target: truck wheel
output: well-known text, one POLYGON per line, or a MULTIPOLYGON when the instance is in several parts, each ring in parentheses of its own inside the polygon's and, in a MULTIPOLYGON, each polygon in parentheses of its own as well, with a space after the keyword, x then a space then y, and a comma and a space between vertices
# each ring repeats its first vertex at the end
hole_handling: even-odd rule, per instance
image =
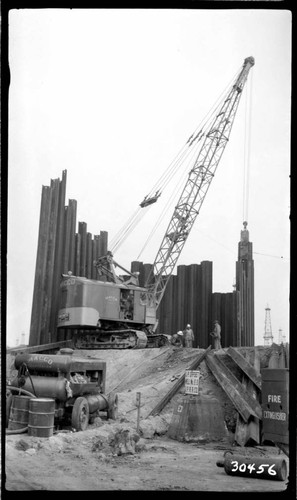
POLYGON ((118 416, 118 396, 116 393, 112 392, 111 392, 108 397, 108 404, 107 415, 108 419, 110 419, 117 420, 118 416))
POLYGON ((89 406, 87 400, 83 397, 78 397, 75 401, 73 407, 71 419, 72 427, 78 431, 83 431, 87 429, 89 420, 89 406))

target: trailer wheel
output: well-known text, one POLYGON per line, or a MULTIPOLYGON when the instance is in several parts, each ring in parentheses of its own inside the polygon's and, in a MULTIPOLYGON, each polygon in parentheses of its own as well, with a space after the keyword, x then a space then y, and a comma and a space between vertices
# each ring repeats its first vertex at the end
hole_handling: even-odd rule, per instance
POLYGON ((87 429, 89 420, 89 406, 87 401, 86 398, 82 397, 78 397, 75 401, 74 405, 73 406, 71 418, 72 427, 78 431, 83 431, 87 429))
POLYGON ((108 397, 108 404, 107 415, 108 419, 110 419, 117 420, 118 416, 118 394, 111 392, 108 397))

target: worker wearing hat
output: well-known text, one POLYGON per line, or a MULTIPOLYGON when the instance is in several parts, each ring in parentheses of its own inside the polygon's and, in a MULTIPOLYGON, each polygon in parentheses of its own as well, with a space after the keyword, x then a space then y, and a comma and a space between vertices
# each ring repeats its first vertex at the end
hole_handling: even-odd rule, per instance
POLYGON ((221 349, 222 348, 221 343, 221 327, 217 319, 214 322, 214 330, 210 334, 214 339, 214 349, 217 350, 221 349))
POLYGON ((182 331, 178 331, 178 332, 172 335, 171 341, 172 345, 174 345, 178 347, 182 347, 183 345, 183 333, 182 331))
POLYGON ((193 331, 190 324, 187 324, 187 325, 183 333, 184 339, 184 346, 187 347, 193 347, 194 336, 193 331))

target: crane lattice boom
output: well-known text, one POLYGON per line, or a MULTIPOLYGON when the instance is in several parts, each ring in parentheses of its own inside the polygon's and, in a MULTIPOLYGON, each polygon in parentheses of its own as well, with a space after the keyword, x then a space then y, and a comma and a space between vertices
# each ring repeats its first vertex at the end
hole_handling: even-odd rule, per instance
POLYGON ((224 100, 220 109, 204 138, 198 155, 190 172, 182 193, 176 206, 154 262, 152 272, 147 281, 146 285, 148 289, 150 301, 158 307, 165 291, 166 286, 199 212, 211 183, 224 150, 228 141, 242 93, 249 71, 254 64, 254 57, 249 57, 244 60, 243 67, 224 100))

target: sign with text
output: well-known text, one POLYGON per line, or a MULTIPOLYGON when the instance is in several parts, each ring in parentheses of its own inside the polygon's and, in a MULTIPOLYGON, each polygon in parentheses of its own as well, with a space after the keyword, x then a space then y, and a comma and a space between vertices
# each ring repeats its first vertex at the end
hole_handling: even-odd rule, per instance
POLYGON ((199 389, 199 387, 200 371, 188 370, 186 370, 185 375, 185 393, 187 394, 191 394, 198 395, 199 389))

